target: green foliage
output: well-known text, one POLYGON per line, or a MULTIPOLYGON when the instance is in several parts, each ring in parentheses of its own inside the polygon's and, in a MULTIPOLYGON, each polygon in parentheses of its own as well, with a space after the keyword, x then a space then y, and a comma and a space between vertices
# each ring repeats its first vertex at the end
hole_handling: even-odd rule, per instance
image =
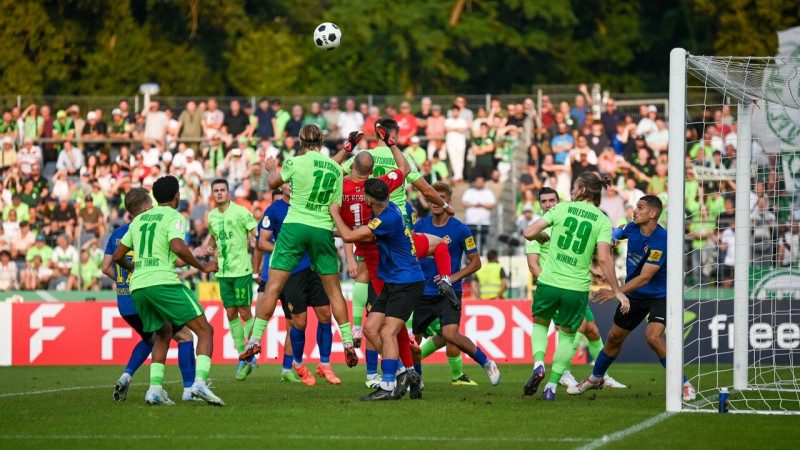
POLYGON ((0 73, 5 93, 134 94, 141 82, 160 82, 164 94, 322 95, 327 94, 499 93, 528 92, 534 83, 599 82, 614 91, 666 91, 669 49, 680 45, 697 54, 773 55, 777 44, 775 31, 796 25, 800 9, 800 0, 753 0, 665 2, 632 2, 625 0, 591 0, 554 2, 546 0, 409 0, 398 2, 379 0, 269 0, 244 2, 237 0, 0 0, 0 37, 0 73), (343 45, 332 53, 316 49, 311 38, 314 27, 324 21, 336 22, 343 31, 343 45))

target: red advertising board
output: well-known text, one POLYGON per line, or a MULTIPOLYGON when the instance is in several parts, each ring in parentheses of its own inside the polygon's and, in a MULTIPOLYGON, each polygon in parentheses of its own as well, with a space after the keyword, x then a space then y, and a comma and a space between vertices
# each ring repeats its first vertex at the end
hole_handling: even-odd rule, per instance
MULTIPOLYGON (((124 365, 139 338, 120 316, 115 303, 109 302, 54 302, 4 304, 0 311, 0 324, 11 325, 5 330, 0 330, 0 365, 60 365, 103 364, 124 365)), ((483 349, 488 356, 499 363, 532 363, 530 336, 532 328, 529 300, 506 300, 502 301, 465 301, 462 313, 461 331, 483 349)), ((218 302, 202 302, 207 318, 215 330, 213 362, 218 363, 236 363, 237 351, 232 341, 222 305, 218 302)), ((259 357, 261 363, 281 363, 286 328, 281 308, 277 308, 275 317, 270 320, 262 344, 262 353, 259 357)), ((315 340, 317 323, 314 315, 309 313, 308 336, 305 357, 310 362, 318 361, 319 353, 315 340)), ((338 328, 334 325, 332 363, 344 363, 342 346, 338 328)), ((556 344, 556 334, 551 329, 547 360, 551 360, 556 344)), ((446 360, 443 348, 430 357, 426 362, 442 363, 446 360)), ((177 361, 177 349, 174 342, 167 359, 177 361)), ((586 362, 583 356, 574 363, 586 362)))

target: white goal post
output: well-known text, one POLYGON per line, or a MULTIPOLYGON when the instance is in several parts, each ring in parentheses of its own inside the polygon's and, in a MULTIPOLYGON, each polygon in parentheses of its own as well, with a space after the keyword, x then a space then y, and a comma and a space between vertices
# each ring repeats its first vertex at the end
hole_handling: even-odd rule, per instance
POLYGON ((800 270, 798 258, 800 243, 800 56, 800 43, 795 53, 784 57, 721 57, 693 56, 681 48, 672 50, 670 60, 669 125, 669 175, 667 212, 668 252, 666 411, 672 412, 686 411, 715 412, 719 409, 719 392, 724 388, 731 392, 726 413, 800 414, 800 270), (697 389, 697 400, 683 400, 683 373, 697 389))

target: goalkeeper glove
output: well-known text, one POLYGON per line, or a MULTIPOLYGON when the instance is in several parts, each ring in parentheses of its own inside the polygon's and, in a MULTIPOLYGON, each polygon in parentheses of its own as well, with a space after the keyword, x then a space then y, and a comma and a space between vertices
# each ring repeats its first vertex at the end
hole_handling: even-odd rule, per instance
POLYGON ((343 144, 343 149, 348 152, 352 152, 355 148, 356 149, 358 144, 363 137, 364 133, 360 131, 354 131, 349 134, 347 141, 343 144))
POLYGON ((380 124, 376 122, 375 128, 377 136, 386 143, 387 146, 390 147, 396 145, 396 143, 388 131, 380 124))

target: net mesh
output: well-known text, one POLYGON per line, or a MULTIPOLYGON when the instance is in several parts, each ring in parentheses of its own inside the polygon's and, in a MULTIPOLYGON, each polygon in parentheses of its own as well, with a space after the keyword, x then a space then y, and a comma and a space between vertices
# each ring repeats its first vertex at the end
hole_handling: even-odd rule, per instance
POLYGON ((697 390, 697 400, 684 402, 684 410, 717 411, 719 390, 727 387, 731 392, 728 410, 735 412, 800 414, 800 246, 800 159, 800 58, 731 58, 689 56, 687 62, 687 107, 685 159, 686 165, 684 238, 685 296, 684 321, 684 355, 686 375, 697 390), (736 259, 736 215, 746 215, 750 227, 747 336, 748 347, 747 389, 734 390, 734 263, 736 259), (751 149, 751 165, 737 161, 737 155, 748 144, 751 149), (736 133, 748 124, 753 133, 752 142, 743 142, 736 133), (737 186, 736 174, 742 171, 750 172, 750 186, 737 186), (752 116, 737 117, 738 104, 752 104, 752 116), (736 209, 736 195, 749 195, 748 209, 736 209))

